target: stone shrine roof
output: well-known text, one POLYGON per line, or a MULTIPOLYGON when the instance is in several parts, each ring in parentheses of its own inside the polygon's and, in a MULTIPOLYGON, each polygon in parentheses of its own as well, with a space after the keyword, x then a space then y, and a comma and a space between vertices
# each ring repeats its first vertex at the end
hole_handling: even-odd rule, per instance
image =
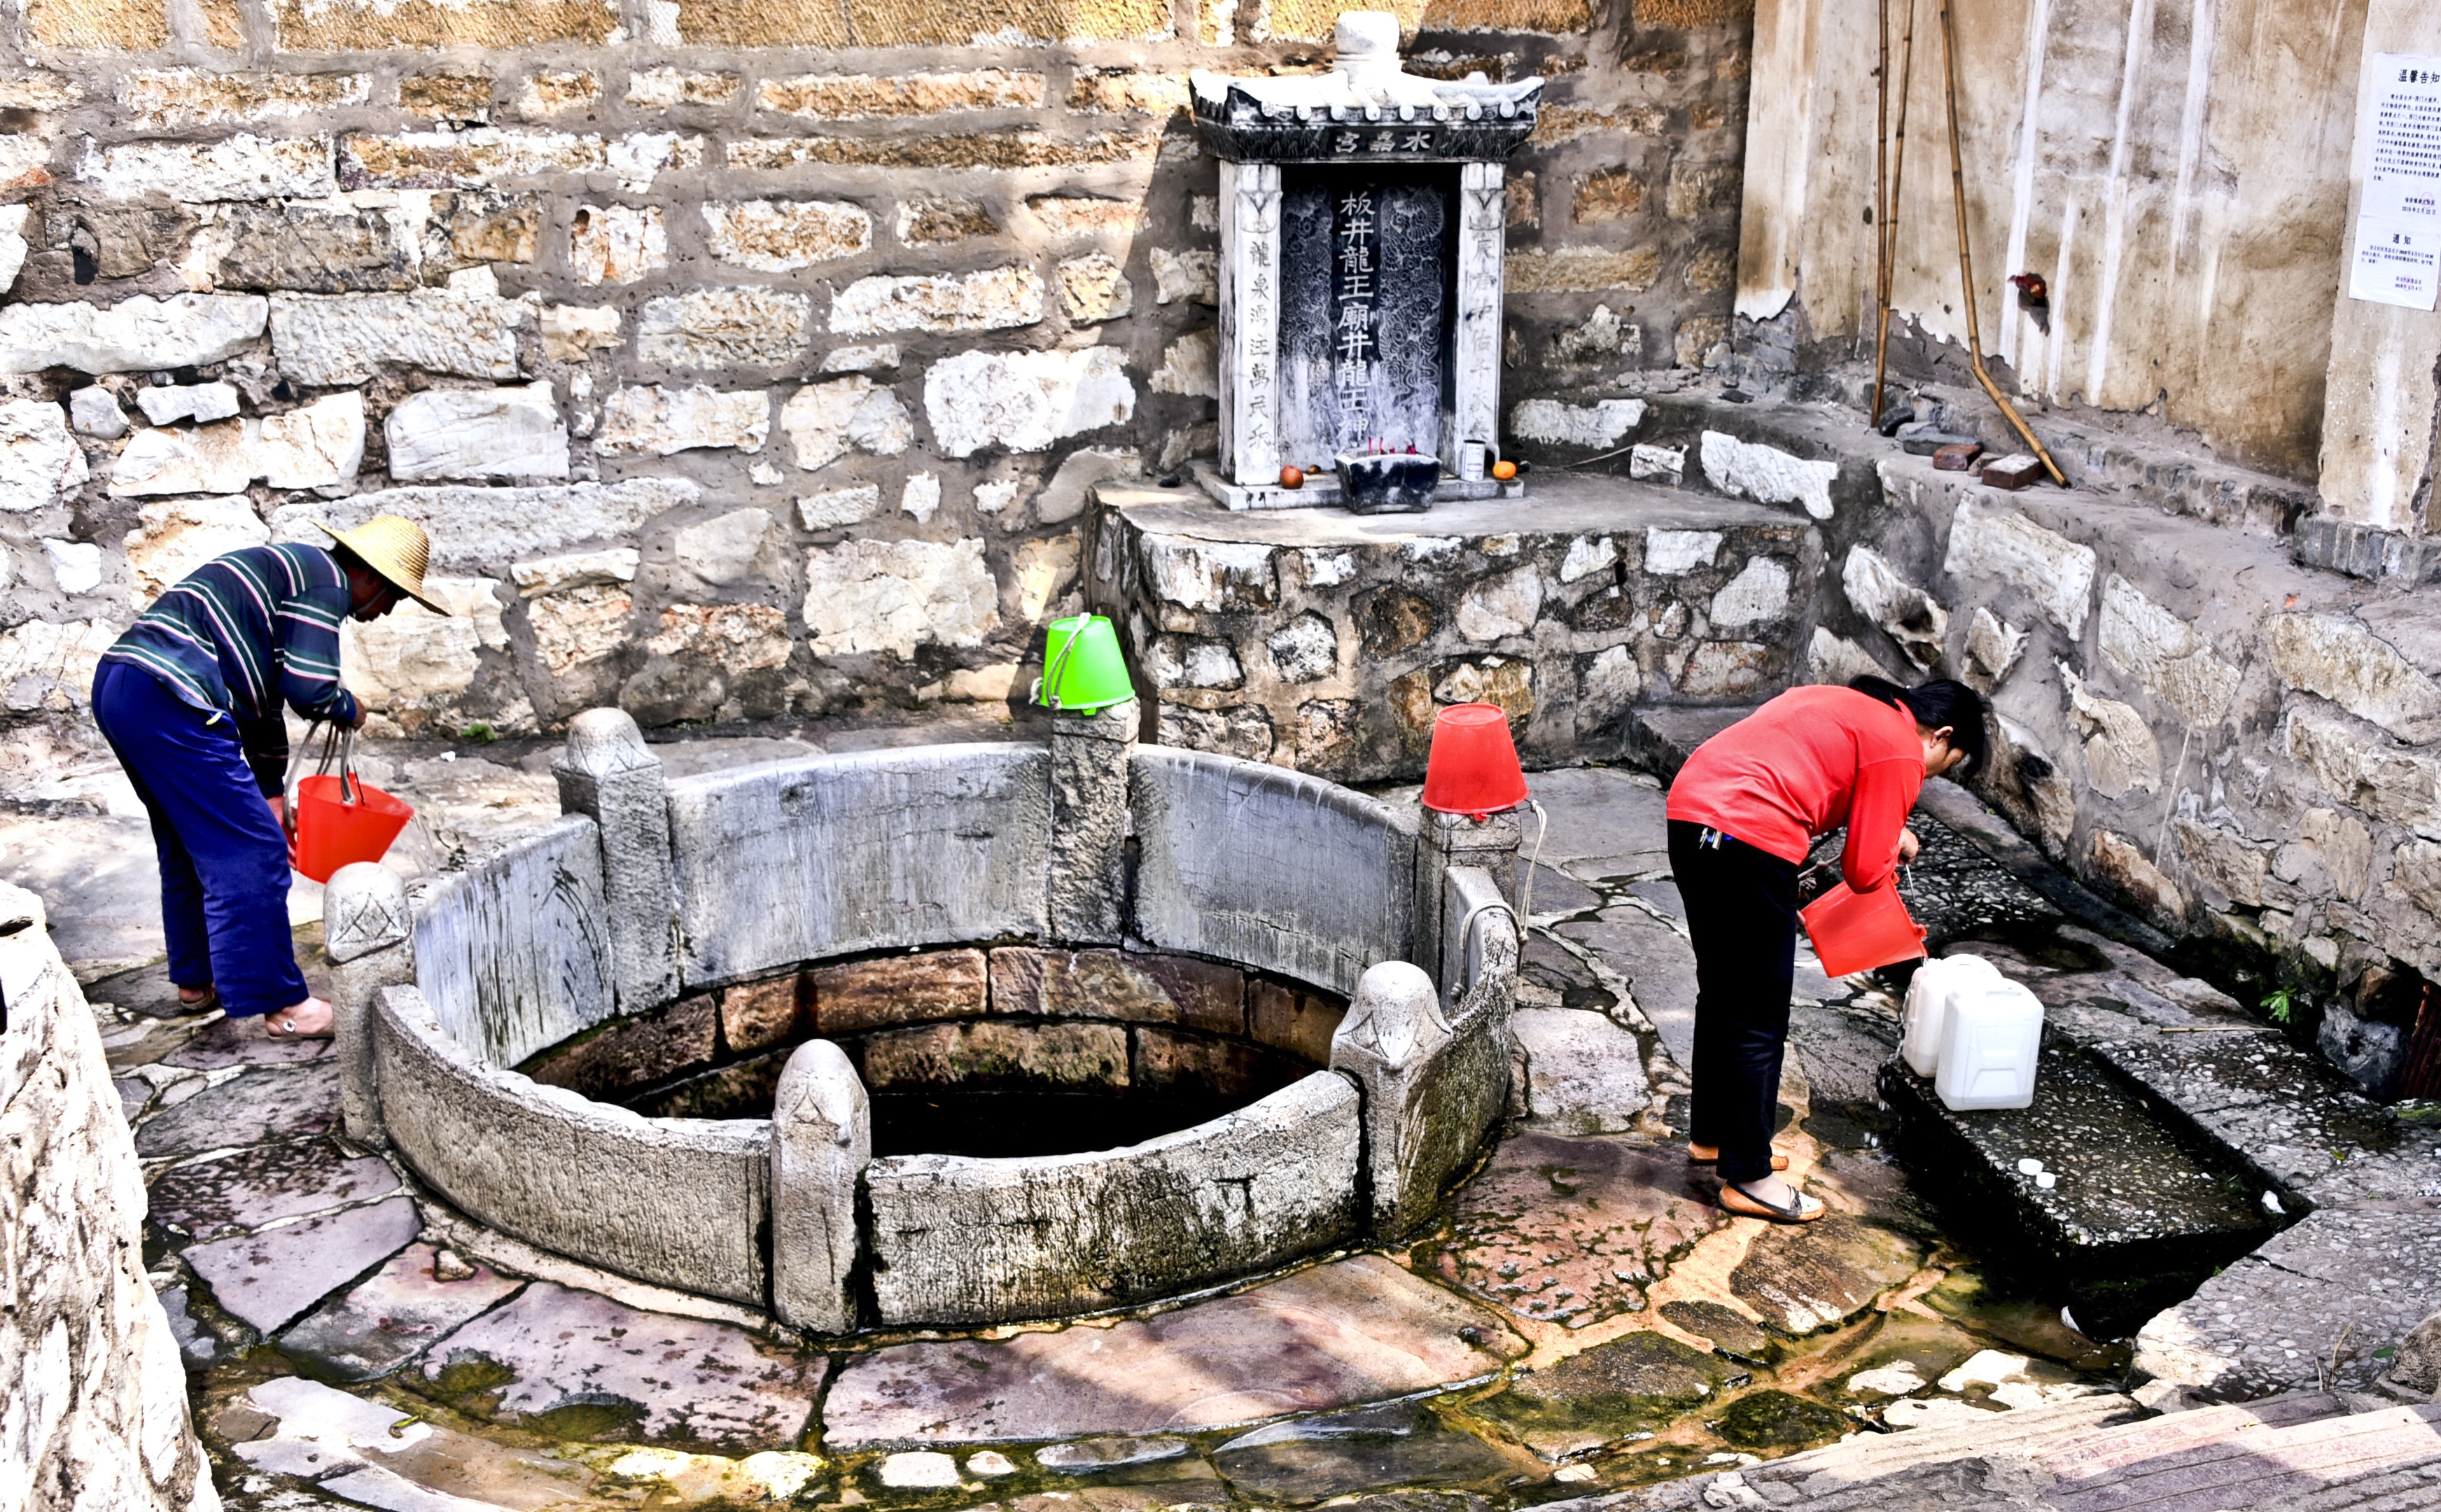
POLYGON ((1220 156, 1235 161, 1328 162, 1347 159, 1433 161, 1505 159, 1532 133, 1544 80, 1534 77, 1513 83, 1492 83, 1480 71, 1456 82, 1404 73, 1397 55, 1398 21, 1388 12, 1347 12, 1338 18, 1336 65, 1327 73, 1278 77, 1229 77, 1199 71, 1191 76, 1193 112, 1205 141, 1220 156))

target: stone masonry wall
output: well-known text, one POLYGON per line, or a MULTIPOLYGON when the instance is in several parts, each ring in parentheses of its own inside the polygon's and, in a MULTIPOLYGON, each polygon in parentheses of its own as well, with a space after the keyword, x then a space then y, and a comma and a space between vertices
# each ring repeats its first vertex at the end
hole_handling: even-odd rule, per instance
MULTIPOLYGON (((1075 603, 1085 488, 1102 476, 1165 471, 1214 443, 1214 165, 1183 113, 1187 70, 1299 70, 1326 63, 1336 8, 1307 0, 995 4, 977 13, 863 0, 839 9, 689 0, 414 1, 27 0, 0 22, 13 65, 0 88, 0 700, 10 718, 81 711, 94 658, 154 594, 219 550, 396 512, 432 529, 444 624, 412 607, 349 634, 347 678, 402 732, 546 729, 590 703, 618 702, 647 724, 824 711, 858 701, 1003 700, 1043 620, 1075 603)), ((1727 331, 1750 7, 1726 0, 1435 0, 1406 7, 1417 70, 1551 78, 1538 135, 1511 165, 1511 395, 1569 366, 1688 362, 1727 331)))
POLYGON ((0 882, 0 992, 6 998, 6 1031, 0 1036, 0 1505, 33 1512, 108 1507, 115 1512, 216 1512, 220 1504, 203 1449, 190 1423, 184 1365, 169 1322, 145 1274, 141 1228, 146 1201, 137 1158, 91 1013, 48 936, 41 903, 32 892, 0 882))

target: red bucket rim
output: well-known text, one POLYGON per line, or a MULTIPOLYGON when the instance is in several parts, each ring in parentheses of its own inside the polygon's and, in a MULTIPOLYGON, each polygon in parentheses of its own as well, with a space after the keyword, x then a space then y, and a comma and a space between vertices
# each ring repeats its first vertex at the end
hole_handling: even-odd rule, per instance
POLYGON ((335 807, 354 809, 400 819, 412 818, 413 807, 392 795, 356 778, 347 783, 358 796, 355 801, 349 801, 341 793, 342 780, 332 774, 316 774, 299 779, 298 785, 300 805, 308 800, 335 807))

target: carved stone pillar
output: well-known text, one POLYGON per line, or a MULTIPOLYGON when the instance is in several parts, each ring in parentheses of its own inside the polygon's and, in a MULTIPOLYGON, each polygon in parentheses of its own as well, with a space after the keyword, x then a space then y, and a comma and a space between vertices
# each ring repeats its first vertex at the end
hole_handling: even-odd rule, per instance
POLYGON ((1279 278, 1280 274, 1280 169, 1276 164, 1224 161, 1220 166, 1222 274, 1220 282, 1220 327, 1222 351, 1220 376, 1220 457, 1234 482, 1245 487, 1276 485, 1281 466, 1277 446, 1279 278))
POLYGON ((375 997, 383 987, 410 985, 415 980, 412 912, 400 877, 378 863, 357 862, 341 868, 331 876, 324 894, 323 916, 326 953, 333 963, 331 994, 335 1044, 340 1068, 343 1125, 349 1138, 368 1147, 387 1147, 388 1141, 380 1111, 373 1043, 370 1021, 375 997))
POLYGON ((773 1113, 770 1268, 774 1313, 787 1324, 808 1332, 836 1334, 850 1331, 857 1323, 853 1280, 861 1247, 857 1224, 857 1188, 872 1154, 868 1095, 845 1053, 830 1040, 814 1038, 792 1053, 778 1084, 773 1113))
POLYGON ((620 1014, 634 1014, 674 999, 678 994, 674 864, 662 769, 631 716, 617 709, 594 709, 573 718, 564 754, 552 765, 564 813, 588 815, 599 826, 608 909, 615 997, 620 1014))
POLYGON ((1456 938, 1456 927, 1464 918, 1472 903, 1452 909, 1450 873, 1456 868, 1478 868, 1487 873, 1503 897, 1513 904, 1517 897, 1517 854, 1523 835, 1514 814, 1496 814, 1478 823, 1469 816, 1445 814, 1424 810, 1418 855, 1414 960, 1425 963, 1438 980, 1443 1005, 1455 1011, 1464 982, 1463 940, 1456 938))
POLYGON ((1053 938, 1074 944, 1117 945, 1124 939, 1128 921, 1125 845, 1129 835, 1129 759, 1135 747, 1140 715, 1139 701, 1132 697, 1094 714, 1055 714, 1051 771, 1052 822, 1047 908, 1053 938))
POLYGON ((1454 360, 1454 420, 1456 442, 1478 441, 1496 444, 1499 437, 1498 405, 1503 312, 1506 203, 1504 164, 1492 161, 1461 163, 1456 279, 1456 312, 1454 360))

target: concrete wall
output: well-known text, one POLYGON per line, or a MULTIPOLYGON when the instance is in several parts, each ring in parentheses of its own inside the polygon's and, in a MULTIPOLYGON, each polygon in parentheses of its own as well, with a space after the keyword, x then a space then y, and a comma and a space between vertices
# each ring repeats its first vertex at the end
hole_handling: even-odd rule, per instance
POLYGON ((400 986, 380 993, 371 1022, 383 1120, 390 1143, 433 1188, 475 1217, 551 1251, 653 1283, 759 1305, 767 1301, 768 1274, 763 1238, 769 1213, 769 1121, 654 1120, 484 1064, 446 1029, 419 991, 400 986))
POLYGON ((0 995, 5 995, 7 1026, 0 1048, 0 1505, 35 1512, 108 1508, 115 1512, 216 1512, 220 1504, 204 1452, 190 1424, 184 1364, 170 1324, 144 1272, 142 1224, 146 1201, 137 1158, 91 1013, 47 934, 40 899, 24 890, 0 882, 0 995))
MULTIPOLYGON (((1957 9, 1960 123, 1982 340, 2025 392, 2053 402, 2154 413, 2196 432, 2225 456, 2292 476, 2312 476, 2321 435, 2333 296, 2348 237, 2349 157, 2367 0, 1962 0, 1957 9), (2003 280, 2024 270, 2049 279, 2052 332, 2041 333, 2003 280)), ((1874 7, 1825 0, 1763 0, 1755 16, 1756 73, 1777 83, 1751 96, 1737 302, 1740 315, 1797 322, 1801 335, 1870 360, 1873 281, 1874 7)), ((1964 340, 1936 8, 1919 6, 1894 299, 1899 315, 1944 343, 1964 340)))
POLYGON ((1329 1247, 1356 1233, 1364 1222, 1356 1183, 1364 1133, 1357 1086, 1335 1071, 1318 1071, 1244 1109, 1127 1150, 1022 1161, 916 1155, 876 1160, 866 1169, 874 1288, 884 1323, 981 1323, 1073 1313, 1180 1292, 1329 1247))
MULTIPOLYGON (((612 701, 649 724, 947 699, 996 700, 1075 583, 1083 482, 1212 447, 1216 170, 1182 113, 1187 70, 1299 70, 1324 62, 1337 5, 1125 0, 950 13, 918 5, 570 4, 31 0, 1 17, 0 437, 0 687, 11 715, 81 711, 94 657, 159 588, 220 549, 392 511, 433 528, 439 596, 464 617, 435 625, 415 610, 348 635, 348 675, 389 729, 521 731, 612 701), (198 419, 149 421, 136 400, 163 374, 179 386, 218 384, 198 419), (63 405, 88 388, 81 431, 63 405)), ((1746 64, 1746 0, 1409 0, 1415 67, 1550 78, 1541 130, 1514 160, 1509 237, 1517 384, 1530 388, 1542 364, 1664 368, 1726 333, 1746 64)))

